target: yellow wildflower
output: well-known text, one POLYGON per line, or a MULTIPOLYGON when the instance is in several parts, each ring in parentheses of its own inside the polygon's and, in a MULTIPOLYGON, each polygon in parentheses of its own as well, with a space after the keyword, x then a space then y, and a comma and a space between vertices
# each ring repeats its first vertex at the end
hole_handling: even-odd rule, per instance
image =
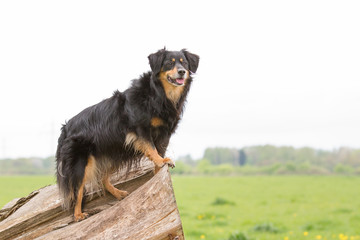
POLYGON ((201 235, 200 238, 201 239, 205 239, 205 235, 201 235))
POLYGON ((304 234, 303 232, 304 236, 308 236, 308 232, 304 232, 304 234))
POLYGON ((341 233, 340 235, 339 233, 339 239, 342 240, 348 240, 348 236, 345 235, 341 233))

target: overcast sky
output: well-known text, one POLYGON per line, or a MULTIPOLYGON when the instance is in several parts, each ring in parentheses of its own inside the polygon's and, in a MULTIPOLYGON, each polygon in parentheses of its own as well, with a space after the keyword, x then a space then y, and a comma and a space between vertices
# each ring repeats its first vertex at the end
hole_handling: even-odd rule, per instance
POLYGON ((172 51, 186 48, 201 58, 183 118, 176 133, 173 137, 167 155, 174 158, 188 153, 199 159, 207 146, 240 147, 262 144, 287 145, 298 147, 307 146, 326 149, 333 149, 341 146, 360 147, 360 1, 225 1, 16 1, 0 1, 0 158, 10 157, 47 156, 54 154, 61 125, 83 109, 111 96, 114 89, 125 90, 133 79, 149 69, 147 56, 165 46, 172 51))

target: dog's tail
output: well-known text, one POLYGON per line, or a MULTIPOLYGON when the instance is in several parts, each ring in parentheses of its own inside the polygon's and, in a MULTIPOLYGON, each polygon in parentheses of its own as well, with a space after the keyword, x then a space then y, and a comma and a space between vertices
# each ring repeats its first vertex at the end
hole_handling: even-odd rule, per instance
POLYGON ((58 142, 58 146, 56 154, 56 172, 57 182, 59 190, 60 195, 63 199, 63 205, 64 209, 69 209, 74 207, 77 198, 77 194, 84 180, 85 174, 85 168, 87 164, 90 153, 89 145, 83 141, 79 139, 73 138, 68 138, 66 132, 65 127, 63 127, 62 132, 59 138, 58 142))

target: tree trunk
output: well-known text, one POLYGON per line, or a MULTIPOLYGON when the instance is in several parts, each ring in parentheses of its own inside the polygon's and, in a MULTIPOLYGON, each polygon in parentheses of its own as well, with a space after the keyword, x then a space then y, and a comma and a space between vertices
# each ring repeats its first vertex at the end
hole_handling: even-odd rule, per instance
POLYGON ((74 222, 72 212, 63 210, 56 185, 48 186, 33 192, 26 198, 21 198, 11 208, 7 205, 0 212, 0 239, 124 239, 179 240, 184 239, 181 221, 177 207, 168 166, 164 166, 154 177, 153 170, 153 164, 148 161, 142 161, 139 166, 129 171, 123 171, 112 176, 111 182, 119 189, 128 191, 130 194, 120 202, 109 193, 99 197, 96 191, 86 195, 93 198, 85 202, 84 209, 90 216, 81 222, 74 222))

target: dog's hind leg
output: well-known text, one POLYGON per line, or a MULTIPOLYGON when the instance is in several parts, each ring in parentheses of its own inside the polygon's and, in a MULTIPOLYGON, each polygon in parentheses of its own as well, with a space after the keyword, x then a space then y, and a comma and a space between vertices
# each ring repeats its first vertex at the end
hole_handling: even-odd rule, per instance
POLYGON ((123 191, 116 188, 110 183, 110 180, 109 175, 106 175, 103 179, 103 183, 105 187, 106 190, 108 191, 115 197, 119 200, 121 200, 127 196, 128 194, 128 192, 127 191, 123 191))
POLYGON ((83 195, 85 183, 85 176, 84 179, 79 189, 77 194, 77 198, 74 210, 74 217, 76 222, 80 221, 88 217, 88 214, 82 212, 82 205, 83 195))
POLYGON ((96 169, 96 165, 95 158, 91 155, 90 155, 87 161, 87 165, 86 165, 83 178, 81 183, 78 189, 76 197, 76 201, 74 211, 74 217, 76 222, 80 221, 84 219, 88 216, 88 214, 82 212, 82 203, 84 191, 85 183, 90 179, 94 177, 96 169))

